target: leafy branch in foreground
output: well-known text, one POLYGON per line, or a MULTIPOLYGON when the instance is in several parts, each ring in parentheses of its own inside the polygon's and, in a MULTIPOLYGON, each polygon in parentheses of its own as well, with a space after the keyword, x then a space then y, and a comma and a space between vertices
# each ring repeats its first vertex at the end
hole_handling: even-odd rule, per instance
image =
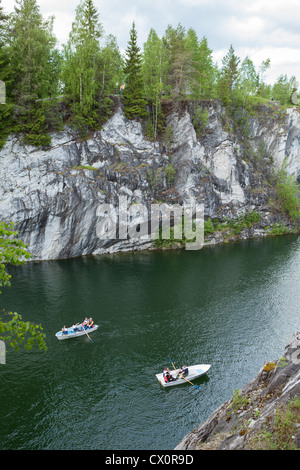
POLYGON ((10 286, 10 280, 11 276, 6 272, 6 264, 11 264, 13 265, 22 264, 23 259, 30 259, 30 254, 26 249, 26 245, 19 239, 15 238, 18 234, 18 232, 14 231, 14 227, 12 223, 0 222, 0 286, 10 286))
MULTIPOLYGON (((36 343, 40 349, 47 350, 45 339, 45 335, 41 326, 28 322, 24 322, 19 314, 10 312, 8 313, 4 312, 0 318, 0 341, 9 342, 10 346, 17 351, 26 339, 25 348, 29 351, 33 346, 36 343), (3 322, 3 316, 13 317, 9 320, 3 322)), ((25 259, 29 259, 31 256, 27 250, 25 245, 21 240, 17 239, 18 232, 14 230, 13 223, 0 222, 0 286, 6 287, 11 285, 10 280, 11 277, 6 270, 6 264, 19 265, 24 263, 25 259)))
POLYGON ((19 350, 21 345, 25 342, 24 346, 26 350, 31 350, 35 343, 38 345, 39 349, 47 350, 45 339, 46 335, 43 333, 43 329, 41 325, 37 325, 30 322, 24 322, 19 314, 15 312, 11 312, 4 314, 12 317, 10 321, 3 322, 0 316, 0 339, 6 342, 9 342, 10 346, 17 351, 19 350))

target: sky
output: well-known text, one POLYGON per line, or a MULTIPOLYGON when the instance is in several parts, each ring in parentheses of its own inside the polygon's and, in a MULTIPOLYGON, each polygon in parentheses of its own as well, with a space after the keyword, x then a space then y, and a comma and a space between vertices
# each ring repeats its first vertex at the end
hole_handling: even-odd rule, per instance
MULTIPOLYGON (((221 65, 221 60, 226 54, 232 43, 235 52, 242 60, 247 56, 252 60, 257 70, 263 61, 270 57, 271 67, 265 77, 266 82, 274 83, 281 74, 286 74, 289 78, 294 75, 300 83, 300 15, 299 0, 154 0, 94 0, 106 35, 113 34, 116 38, 121 51, 126 49, 132 22, 135 21, 139 45, 142 49, 143 45, 147 38, 151 28, 155 30, 159 37, 163 36, 169 24, 175 28, 179 23, 187 29, 193 28, 196 32, 199 39, 206 35, 209 47, 213 50, 214 61, 221 65)), ((60 45, 66 42, 75 16, 75 10, 80 0, 36 0, 44 17, 55 16, 54 31, 60 45)), ((14 10, 15 0, 1 0, 6 14, 14 10)))

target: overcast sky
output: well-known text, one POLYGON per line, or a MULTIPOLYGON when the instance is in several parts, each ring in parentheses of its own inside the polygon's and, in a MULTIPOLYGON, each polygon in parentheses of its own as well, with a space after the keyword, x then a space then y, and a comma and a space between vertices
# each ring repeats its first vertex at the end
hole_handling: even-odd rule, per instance
MULTIPOLYGON (((225 55, 232 43, 237 55, 243 59, 248 55, 253 61, 257 69, 263 60, 271 58, 271 67, 265 79, 272 84, 280 74, 286 74, 289 78, 294 74, 300 83, 300 15, 299 0, 146 0, 93 0, 98 9, 106 35, 111 34, 115 35, 121 51, 126 48, 132 23, 135 20, 139 44, 141 48, 146 40, 152 26, 161 38, 169 24, 176 28, 179 22, 187 29, 194 28, 200 40, 205 35, 210 48, 214 51, 214 59, 220 64, 221 58, 225 55)), ((55 15, 54 31, 58 40, 61 44, 67 41, 68 36, 79 0, 37 0, 44 17, 55 15)), ((2 0, 2 4, 6 12, 14 11, 15 0, 2 0)))

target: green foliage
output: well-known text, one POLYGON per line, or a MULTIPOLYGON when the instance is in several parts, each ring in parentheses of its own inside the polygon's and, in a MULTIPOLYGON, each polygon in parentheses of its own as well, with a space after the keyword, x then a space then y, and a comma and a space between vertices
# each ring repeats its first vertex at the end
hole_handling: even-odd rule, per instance
POLYGON ((247 407, 248 403, 249 405, 249 400, 247 397, 243 397, 240 390, 239 389, 235 389, 233 392, 232 402, 229 408, 235 411, 237 411, 242 408, 247 407))
MULTIPOLYGON (((163 135, 165 124, 162 103, 169 99, 210 100, 218 97, 226 108, 226 117, 232 119, 245 138, 248 134, 248 116, 255 106, 254 100, 266 102, 273 98, 272 104, 291 105, 291 93, 297 89, 295 77, 280 76, 273 87, 265 83, 265 74, 270 66, 270 59, 265 59, 257 71, 248 55, 243 61, 236 55, 232 44, 224 57, 220 68, 213 62, 213 52, 210 48, 206 37, 199 38, 193 28, 185 29, 180 23, 175 27, 169 25, 161 38, 152 27, 141 53, 137 39, 137 32, 133 23, 124 61, 114 36, 110 35, 105 39, 100 16, 92 0, 80 0, 68 39, 61 53, 58 49, 53 31, 53 17, 46 20, 42 17, 36 0, 17 0, 14 13, 6 16, 0 4, 0 80, 5 81, 7 93, 6 105, 0 105, 0 149, 11 131, 22 134, 24 142, 34 145, 50 145, 49 133, 63 128, 63 121, 57 116, 62 112, 56 97, 63 94, 68 122, 81 137, 86 138, 91 130, 97 130, 111 115, 121 84, 126 84, 122 94, 125 116, 130 119, 147 119, 146 132, 148 137, 155 140, 163 135)), ((194 116, 194 126, 200 137, 206 126, 207 112, 197 109, 194 116)))
POLYGON ((10 264, 14 265, 21 264, 23 258, 28 259, 30 258, 30 254, 28 252, 24 243, 20 240, 16 238, 17 234, 12 223, 0 222, 0 286, 10 286, 10 275, 6 271, 6 265, 10 264))
POLYGON ((1 100, 0 107, 0 150, 5 143, 6 139, 9 134, 13 124, 12 119, 12 111, 11 99, 9 95, 9 88, 8 88, 10 76, 9 63, 9 52, 7 46, 7 41, 8 21, 9 17, 5 14, 1 5, 1 0, 0 1, 0 80, 4 82, 6 86, 6 96, 5 105, 1 100))
POLYGON ((254 223, 255 224, 259 222, 260 216, 258 212, 256 210, 247 212, 245 215, 242 215, 235 219, 234 218, 230 219, 226 219, 221 223, 216 218, 213 222, 210 218, 204 222, 204 234, 207 235, 212 234, 218 231, 222 231, 227 234, 227 236, 239 234, 242 230, 252 227, 254 223))
POLYGON ((12 119, 13 108, 12 104, 0 104, 0 150, 4 145, 8 136, 10 133, 13 126, 13 117, 12 119))
POLYGON ((196 133, 198 137, 201 137, 205 135, 205 128, 207 127, 208 121, 208 110, 206 109, 202 110, 202 108, 198 106, 195 111, 192 120, 196 133))
POLYGON ((258 89, 259 85, 259 76, 255 69, 254 65, 251 59, 247 56, 242 63, 240 69, 239 89, 240 89, 243 96, 244 104, 246 103, 248 97, 255 95, 258 89))
POLYGON ((164 130, 163 133, 162 139, 167 151, 170 151, 171 146, 173 137, 173 130, 171 126, 169 125, 167 125, 164 130))
POLYGON ((47 348, 45 340, 46 336, 43 332, 43 329, 41 325, 37 325, 30 322, 24 322, 21 316, 15 312, 10 312, 3 315, 7 318, 13 317, 7 321, 2 321, 2 318, 0 316, 0 340, 9 343, 11 347, 17 351, 19 351, 20 347, 23 343, 26 350, 31 350, 36 343, 40 350, 44 349, 46 352, 47 348))
MULTIPOLYGON (((45 341, 45 335, 42 331, 42 327, 28 322, 24 322, 21 316, 16 313, 8 312, 3 312, 0 317, 0 339, 9 343, 12 348, 19 350, 21 344, 25 343, 25 349, 31 350, 35 342, 40 349, 47 349, 45 341)), ((25 259, 29 259, 30 255, 27 250, 25 245, 20 239, 16 238, 18 234, 11 223, 0 222, 0 286, 3 287, 11 286, 10 281, 11 277, 6 270, 7 264, 17 265, 22 264, 25 259)))
POLYGON ((295 436, 296 436, 300 421, 300 402, 299 397, 296 397, 284 405, 279 406, 276 410, 274 417, 270 417, 266 423, 265 428, 257 432, 250 440, 250 450, 299 450, 296 443, 295 436))
POLYGON ((286 74, 284 75, 280 75, 277 80, 273 86, 272 91, 272 93, 274 100, 279 101, 281 105, 285 106, 291 104, 291 96, 292 94, 297 88, 296 80, 294 76, 289 79, 288 78, 286 74))
POLYGON ((294 176, 288 176, 285 167, 283 167, 276 176, 276 189, 280 204, 281 208, 286 215, 294 222, 299 221, 300 215, 300 197, 299 186, 294 176))
POLYGON ((240 58, 236 56, 233 46, 231 45, 227 53, 222 60, 223 65, 219 75, 218 86, 218 95, 221 100, 226 108, 231 106, 234 94, 234 90, 236 89, 240 75, 239 65, 240 61, 240 58))
POLYGON ((274 236, 283 235, 291 232, 291 229, 285 225, 283 224, 281 224, 275 223, 268 231, 269 234, 274 236))
MULTIPOLYGON (((170 227, 169 238, 163 238, 163 229, 160 223, 159 230, 159 235, 157 239, 153 242, 154 247, 161 249, 171 249, 175 247, 178 248, 178 247, 183 248, 185 247, 186 243, 193 242, 195 241, 195 238, 190 240, 186 238, 185 234, 184 221, 184 214, 178 224, 178 225, 170 227), (180 226, 182 238, 175 238, 175 233, 178 233, 177 231, 175 232, 175 228, 179 229, 179 225, 180 226)), ((193 221, 192 226, 192 230, 195 231, 197 227, 193 221)))
POLYGON ((100 53, 99 39, 102 35, 102 26, 99 20, 99 15, 92 1, 93 0, 82 0, 76 9, 76 15, 75 20, 72 25, 72 30, 70 33, 68 42, 64 49, 65 60, 63 66, 62 75, 65 87, 65 92, 71 102, 74 120, 84 120, 87 124, 86 120, 90 118, 95 119, 96 115, 95 111, 96 105, 96 100, 100 85, 97 76, 99 67, 100 53))
POLYGON ((152 27, 151 29, 146 42, 144 43, 143 50, 142 73, 143 71, 145 93, 148 99, 155 100, 157 92, 156 87, 163 82, 166 74, 166 65, 167 61, 165 56, 166 54, 162 41, 158 36, 154 29, 152 27))
POLYGON ((211 219, 209 218, 208 220, 204 222, 204 235, 206 235, 214 233, 216 230, 216 229, 211 219))
POLYGON ((142 118, 147 116, 146 105, 146 101, 144 97, 142 67, 142 60, 140 50, 137 44, 137 33, 135 27, 135 23, 133 22, 130 34, 130 39, 126 51, 126 55, 124 71, 126 84, 123 99, 125 116, 129 119, 142 118))
MULTIPOLYGON (((205 36, 200 40, 198 47, 197 58, 197 66, 199 73, 197 86, 200 99, 211 99, 216 97, 216 89, 217 67, 213 62, 212 53, 214 52, 208 46, 208 42, 205 36)), ((195 99, 197 96, 195 94, 195 99)))
POLYGON ((168 187, 171 187, 175 179, 176 173, 176 171, 172 163, 169 163, 165 168, 165 172, 167 184, 168 187))
POLYGON ((116 92, 116 87, 120 85, 124 80, 123 65, 123 60, 117 44, 116 39, 113 35, 109 35, 106 40, 105 46, 101 49, 100 54, 99 70, 98 74, 101 85, 99 92, 97 105, 100 125, 104 123, 111 114, 113 102, 111 98, 116 92))
POLYGON ((58 79, 57 55, 54 51, 56 40, 53 34, 53 18, 45 21, 42 16, 35 0, 21 0, 15 8, 15 12, 10 17, 10 35, 8 41, 10 76, 7 84, 8 96, 12 97, 14 102, 13 115, 15 123, 13 130, 23 134, 25 142, 36 145, 47 145, 51 139, 47 135, 47 128, 44 111, 41 100, 56 92, 58 79))
POLYGON ((161 107, 161 98, 166 78, 167 66, 167 55, 162 40, 157 35, 153 27, 150 31, 147 41, 144 45, 142 67, 144 87, 144 93, 151 106, 151 110, 150 117, 152 126, 153 139, 156 140, 157 133, 162 130, 161 129, 163 118, 161 107))

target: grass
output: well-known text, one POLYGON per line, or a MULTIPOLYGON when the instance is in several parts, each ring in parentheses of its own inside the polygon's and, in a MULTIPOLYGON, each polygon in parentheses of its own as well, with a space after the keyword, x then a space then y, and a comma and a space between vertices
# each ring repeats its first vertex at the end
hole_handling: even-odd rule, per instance
POLYGON ((296 437, 300 420, 300 397, 296 397, 287 404, 276 409, 275 416, 267 421, 265 428, 255 434, 249 441, 249 446, 251 450, 298 450, 296 437))
POLYGON ((257 223, 260 219, 260 215, 255 211, 251 211, 235 219, 224 219, 222 223, 221 223, 216 219, 212 221, 210 218, 204 223, 204 235, 208 235, 220 231, 226 231, 228 236, 239 234, 242 230, 247 228, 251 228, 253 224, 257 223))

